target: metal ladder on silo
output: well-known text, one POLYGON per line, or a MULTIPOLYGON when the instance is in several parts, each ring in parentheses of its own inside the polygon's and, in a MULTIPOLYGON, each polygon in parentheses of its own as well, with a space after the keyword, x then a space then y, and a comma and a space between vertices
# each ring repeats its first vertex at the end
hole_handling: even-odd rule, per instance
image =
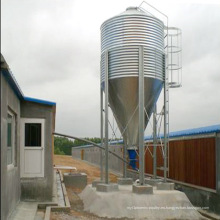
MULTIPOLYGON (((141 8, 146 12, 150 13, 153 17, 155 15, 146 10, 142 7, 143 3, 144 3, 152 9, 159 13, 161 15, 165 18, 166 22, 166 28, 165 26, 166 32, 164 39, 165 45, 164 50, 166 51, 165 56, 165 64, 164 62, 165 68, 165 72, 164 81, 165 85, 164 92, 164 110, 163 114, 165 122, 164 123, 164 142, 160 145, 163 150, 163 154, 164 160, 168 161, 164 164, 164 179, 166 182, 167 173, 169 177, 169 88, 176 88, 181 87, 182 83, 182 79, 181 72, 182 68, 181 63, 182 65, 181 56, 181 30, 177 28, 171 27, 168 26, 168 16, 163 13, 145 1, 144 1, 140 4, 139 8, 141 8), (175 46, 171 40, 171 45, 169 45, 169 37, 173 38, 171 37, 176 37, 177 41, 177 45, 175 46), (177 58, 178 61, 175 65, 173 62, 173 53, 177 54, 178 60, 177 58), (177 31, 177 33, 172 34, 168 31, 177 31), (176 79, 176 83, 173 73, 176 72, 175 76, 177 76, 176 79), (175 51, 171 50, 174 48, 175 48, 175 51), (171 56, 171 59, 169 59, 169 56, 171 56), (169 75, 171 75, 170 79, 169 75), (171 82, 170 80, 171 77, 171 82)), ((161 141, 161 136, 160 139, 161 141)))
POLYGON ((173 27, 167 27, 167 33, 164 38, 165 38, 167 43, 165 47, 166 51, 166 55, 167 57, 165 62, 166 64, 166 72, 165 77, 166 89, 165 94, 166 92, 166 99, 165 103, 167 111, 163 113, 165 118, 166 116, 166 121, 167 141, 167 173, 169 177, 169 89, 172 88, 178 88, 182 86, 182 64, 181 55, 182 51, 181 46, 181 30, 177 28, 173 27))
MULTIPOLYGON (((169 70, 168 63, 168 38, 167 38, 167 42, 165 45, 164 51, 165 50, 167 50, 167 53, 165 53, 164 66, 165 64, 164 87, 164 112, 163 110, 164 118, 164 139, 163 143, 160 144, 161 147, 164 160, 164 181, 166 181, 167 175, 167 170, 169 170, 167 165, 167 161, 169 161, 167 151, 167 146, 169 143, 169 119, 169 79, 168 68, 169 70)), ((163 13, 145 1, 144 1, 140 4, 139 8, 141 7, 143 3, 144 3, 152 9, 159 13, 161 15, 165 18, 167 27, 169 26, 168 25, 168 16, 163 13)), ((164 37, 164 42, 166 37, 168 37, 168 28, 167 28, 167 32, 165 36, 164 37)), ((153 14, 148 11, 146 12, 150 13, 153 17, 155 15, 153 14)), ((142 8, 145 12, 146 10, 142 8)))
POLYGON ((166 33, 164 37, 165 46, 164 49, 166 51, 165 54, 165 68, 164 85, 165 83, 164 90, 164 141, 163 145, 164 149, 164 179, 165 183, 168 175, 169 178, 169 47, 168 34, 169 36, 168 29, 168 20, 167 22, 166 33))

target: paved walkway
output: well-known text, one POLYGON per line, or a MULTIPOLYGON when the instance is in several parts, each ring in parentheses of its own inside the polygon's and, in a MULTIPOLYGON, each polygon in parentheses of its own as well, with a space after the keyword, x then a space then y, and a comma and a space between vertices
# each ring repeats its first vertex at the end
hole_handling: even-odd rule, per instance
MULTIPOLYGON (((44 219, 44 210, 38 210, 38 204, 42 202, 28 202, 20 201, 13 213, 12 214, 9 218, 9 220, 40 220, 44 219)), ((53 203, 58 203, 58 206, 65 206, 64 198, 63 195, 59 173, 55 172, 54 173, 54 182, 57 183, 53 185, 53 203)))
POLYGON ((57 185, 56 183, 57 189, 57 200, 58 206, 64 207, 65 205, 63 193, 61 183, 60 177, 58 173, 56 173, 56 181, 57 185))
POLYGON ((34 220, 35 218, 35 217, 37 210, 38 203, 36 202, 20 202, 13 213, 12 214, 9 219, 10 220, 34 220))

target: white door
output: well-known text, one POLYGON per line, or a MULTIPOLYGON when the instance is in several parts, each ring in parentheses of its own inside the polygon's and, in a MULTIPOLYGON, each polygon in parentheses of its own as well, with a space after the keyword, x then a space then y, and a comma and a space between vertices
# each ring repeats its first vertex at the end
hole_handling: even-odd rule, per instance
POLYGON ((44 177, 44 146, 45 124, 45 119, 23 118, 21 118, 21 139, 20 137, 21 143, 21 152, 21 162, 21 177, 44 177))

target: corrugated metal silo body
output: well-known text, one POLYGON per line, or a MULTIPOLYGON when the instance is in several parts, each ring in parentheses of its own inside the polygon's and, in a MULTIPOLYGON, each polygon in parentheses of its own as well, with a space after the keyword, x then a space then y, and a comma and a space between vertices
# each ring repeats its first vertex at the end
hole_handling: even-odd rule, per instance
MULTIPOLYGON (((160 20, 145 13, 138 8, 130 7, 123 13, 104 22, 101 27, 101 82, 103 89, 105 82, 105 69, 106 59, 105 53, 108 52, 108 62, 109 90, 109 103, 118 124, 120 130, 123 135, 124 140, 127 146, 132 146, 137 145, 138 141, 138 84, 140 47, 143 47, 144 73, 144 91, 145 107, 149 117, 162 89, 165 73, 164 42, 164 25, 160 20)), ((145 127, 147 126, 148 120, 146 115, 145 120, 145 127)))

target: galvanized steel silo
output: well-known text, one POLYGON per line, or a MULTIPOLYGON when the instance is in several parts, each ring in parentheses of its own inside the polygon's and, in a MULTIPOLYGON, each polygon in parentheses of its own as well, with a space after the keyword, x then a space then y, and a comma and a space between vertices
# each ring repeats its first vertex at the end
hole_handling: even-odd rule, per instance
POLYGON ((136 7, 129 7, 126 11, 116 16, 105 21, 101 27, 101 84, 103 88, 105 85, 105 65, 108 64, 109 98, 109 103, 124 139, 125 144, 128 146, 134 146, 138 144, 138 83, 140 47, 141 45, 143 48, 144 92, 144 104, 146 112, 145 121, 145 128, 146 128, 150 115, 162 89, 165 75, 164 39, 164 26, 163 22, 136 7), (108 53, 108 62, 106 62, 106 55, 105 57, 106 50, 108 53))

